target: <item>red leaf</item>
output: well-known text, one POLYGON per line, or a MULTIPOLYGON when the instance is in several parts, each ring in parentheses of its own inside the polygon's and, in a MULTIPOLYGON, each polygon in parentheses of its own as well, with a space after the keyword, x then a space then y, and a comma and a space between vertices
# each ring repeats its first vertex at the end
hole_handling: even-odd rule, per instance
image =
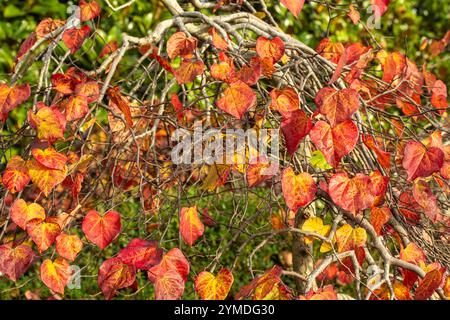
POLYGON ((21 45, 15 58, 14 61, 17 62, 20 60, 21 60, 22 56, 26 54, 32 46, 36 43, 37 39, 37 37, 36 32, 32 32, 25 40, 21 45))
POLYGON ((14 247, 10 244, 0 245, 0 272, 13 281, 17 281, 27 270, 31 264, 34 257, 34 253, 30 246, 23 244, 14 247))
POLYGON ((436 222, 437 218, 441 215, 441 211, 439 207, 437 202, 437 198, 432 192, 427 183, 424 180, 418 179, 414 182, 413 189, 413 194, 414 198, 419 206, 423 209, 424 213, 428 216, 431 221, 436 222))
POLYGON ((94 210, 90 210, 86 215, 82 223, 82 229, 88 239, 95 244, 102 250, 110 244, 119 234, 121 230, 121 221, 120 214, 115 211, 108 211, 104 216, 100 216, 98 212, 94 210))
POLYGON ((404 155, 402 163, 403 166, 407 172, 408 176, 407 181, 411 181, 418 177, 427 177, 435 172, 439 171, 443 164, 444 158, 444 154, 442 150, 438 148, 434 147, 427 148, 419 142, 415 141, 409 141, 406 146, 404 150, 404 155))
POLYGON ((10 192, 14 194, 14 193, 21 192, 25 186, 29 183, 30 179, 30 175, 29 177, 27 162, 20 157, 19 155, 15 155, 9 160, 5 170, 2 177, 2 182, 10 192))
POLYGON ((332 88, 327 87, 321 89, 317 94, 315 98, 315 102, 319 109, 321 114, 325 115, 328 120, 333 127, 338 124, 350 119, 354 113, 358 110, 360 104, 359 103, 358 94, 356 90, 350 89, 344 89, 338 91, 332 88))
POLYGON ((64 32, 62 40, 70 50, 71 54, 73 54, 80 49, 83 44, 84 40, 90 35, 90 27, 87 25, 85 25, 78 29, 77 27, 76 27, 69 29, 64 32))
POLYGON ((357 127, 353 121, 347 120, 333 127, 332 127, 327 123, 323 121, 319 121, 315 124, 310 133, 311 140, 315 145, 324 155, 327 161, 331 166, 336 167, 338 166, 342 158, 351 152, 354 148, 358 140, 359 132, 357 127))
POLYGON ((163 251, 159 248, 156 240, 148 241, 136 238, 130 241, 126 247, 120 251, 117 257, 121 259, 125 264, 131 265, 138 269, 148 270, 155 265, 159 264, 162 258, 163 251))
POLYGON ((111 101, 112 102, 121 110, 124 116, 126 122, 131 128, 133 125, 133 120, 132 120, 130 108, 128 104, 121 94, 120 89, 119 87, 115 87, 113 88, 108 88, 107 90, 107 94, 108 94, 111 101))
POLYGON ((0 86, 0 121, 6 119, 9 112, 24 102, 29 98, 30 94, 30 86, 27 84, 19 85, 15 85, 10 87, 6 84, 1 83, 0 86))
POLYGON ((389 220, 392 214, 391 213, 390 209, 387 207, 372 207, 371 209, 370 222, 379 236, 381 236, 381 232, 382 228, 389 220))
POLYGON ((358 173, 355 177, 351 178, 348 177, 347 173, 337 173, 332 176, 329 185, 329 194, 335 204, 348 211, 354 214, 371 206, 374 200, 374 196, 372 193, 372 187, 370 178, 364 174, 358 173))
POLYGON ((281 125, 281 129, 286 142, 287 151, 292 157, 297 150, 300 143, 309 133, 312 127, 312 123, 311 120, 303 110, 297 110, 291 113, 288 118, 283 118, 281 125))
POLYGON ((51 147, 49 147, 44 150, 36 148, 32 149, 32 154, 36 161, 42 165, 48 168, 52 169, 63 170, 65 166, 67 161, 67 157, 63 154, 58 152, 51 147))
POLYGON ((105 297, 105 299, 110 300, 115 295, 117 290, 129 287, 135 282, 136 274, 135 268, 133 266, 123 263, 121 259, 117 257, 105 260, 102 264, 99 269, 98 276, 98 285, 105 297))
POLYGON ((248 109, 256 104, 256 95, 250 87, 242 81, 238 80, 230 85, 224 92, 223 96, 216 102, 217 106, 222 110, 232 115, 238 119, 241 119, 244 114, 248 111, 248 109))
POLYGON ((116 51, 118 48, 119 47, 117 41, 111 41, 106 44, 105 45, 102 50, 99 54, 99 57, 100 59, 116 51))
POLYGON ((183 119, 183 106, 177 94, 176 93, 172 93, 171 97, 170 97, 172 105, 174 107, 175 113, 176 111, 178 121, 182 121, 183 119))
POLYGON ((419 284, 415 292, 415 300, 425 300, 431 297, 435 290, 441 286, 443 278, 443 274, 442 273, 439 269, 435 269, 428 272, 419 284))
POLYGON ((184 291, 185 283, 181 275, 175 270, 170 269, 158 277, 156 279, 154 284, 155 288, 155 300, 175 300, 179 299, 182 295, 184 291))

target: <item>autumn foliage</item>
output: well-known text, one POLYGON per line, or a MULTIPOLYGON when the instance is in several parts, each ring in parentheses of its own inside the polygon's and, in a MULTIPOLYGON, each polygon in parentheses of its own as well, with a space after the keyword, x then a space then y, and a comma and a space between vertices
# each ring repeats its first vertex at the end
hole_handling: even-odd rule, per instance
MULTIPOLYGON (((239 1, 220 1, 200 12, 186 9, 173 0, 162 1, 173 16, 141 38, 125 34, 121 39, 106 43, 96 29, 100 20, 109 18, 96 0, 79 1, 79 25, 50 18, 41 21, 19 50, 13 73, 0 84, 0 119, 6 127, 10 113, 24 107, 26 118, 2 147, 22 146, 4 162, 1 177, 2 210, 0 216, 0 274, 13 284, 34 271, 55 298, 64 298, 71 279, 77 275, 71 265, 79 265, 82 273, 91 272, 97 280, 97 290, 107 299, 135 293, 149 286, 155 299, 181 299, 188 291, 203 300, 244 299, 396 299, 400 300, 450 298, 449 206, 450 156, 447 86, 424 66, 419 67, 400 51, 389 52, 374 43, 340 43, 324 38, 314 50, 281 30, 275 22, 283 17, 253 14, 239 1), (277 129, 280 133, 279 169, 268 172, 264 154, 250 160, 246 151, 243 164, 171 163, 171 153, 176 143, 170 137, 177 128, 193 131, 196 123, 220 129, 277 129), (283 259, 263 261, 264 271, 251 265, 263 247, 270 244, 283 259), (24 80, 28 67, 40 59, 44 64, 35 83, 24 80), (80 63, 88 50, 94 50, 99 63, 80 63), (259 195, 257 212, 247 213, 251 197, 259 195), (128 202, 138 211, 130 215, 122 205, 128 202), (209 247, 208 237, 217 232, 219 240, 209 247)), ((276 4, 288 9, 288 14, 301 19, 304 0, 282 0, 276 4)), ((370 1, 381 17, 389 8, 389 1, 370 1)), ((351 6, 345 9, 353 24, 360 23, 358 7, 351 6)))

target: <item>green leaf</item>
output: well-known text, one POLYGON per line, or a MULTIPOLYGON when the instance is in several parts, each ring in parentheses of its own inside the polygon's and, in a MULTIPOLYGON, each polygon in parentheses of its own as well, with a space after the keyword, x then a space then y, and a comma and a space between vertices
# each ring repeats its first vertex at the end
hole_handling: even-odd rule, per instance
POLYGON ((315 150, 312 154, 309 160, 311 165, 316 169, 328 170, 333 168, 327 162, 324 156, 320 150, 315 150))
POLYGON ((13 18, 23 16, 25 15, 25 12, 21 10, 15 6, 11 4, 9 5, 8 5, 4 8, 3 15, 6 18, 13 18))

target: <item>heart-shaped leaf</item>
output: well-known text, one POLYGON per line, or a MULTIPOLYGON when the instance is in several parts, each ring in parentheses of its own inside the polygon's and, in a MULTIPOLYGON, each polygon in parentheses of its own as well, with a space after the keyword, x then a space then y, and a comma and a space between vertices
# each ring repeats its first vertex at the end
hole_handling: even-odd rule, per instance
POLYGON ((227 296, 230 290, 234 280, 233 274, 228 269, 224 268, 218 272, 216 276, 211 273, 207 271, 200 272, 197 276, 195 280, 195 290, 200 296, 202 300, 224 300, 227 296))
POLYGON ((88 239, 95 244, 102 250, 110 244, 119 234, 121 230, 121 221, 120 214, 115 211, 109 211, 102 217, 98 212, 94 210, 90 210, 86 215, 82 223, 82 229, 88 239))
POLYGON ((283 170, 281 181, 282 185, 282 190, 284 198, 289 209, 295 212, 301 207, 303 207, 307 205, 314 199, 317 188, 315 183, 312 177, 309 173, 303 172, 296 175, 292 167, 288 167, 283 170))

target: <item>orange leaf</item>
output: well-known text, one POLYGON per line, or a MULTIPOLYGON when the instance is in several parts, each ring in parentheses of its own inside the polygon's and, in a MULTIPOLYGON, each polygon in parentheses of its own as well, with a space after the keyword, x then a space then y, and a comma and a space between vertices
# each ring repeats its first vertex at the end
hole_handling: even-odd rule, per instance
POLYGON ((246 179, 247 183, 250 188, 258 185, 264 181, 268 180, 276 174, 275 170, 272 167, 272 165, 265 156, 261 156, 252 161, 251 161, 247 168, 246 173, 246 179))
POLYGON ((65 233, 61 233, 56 239, 56 249, 59 255, 64 258, 70 261, 74 261, 79 252, 83 249, 83 244, 79 237, 75 234, 73 235, 69 235, 65 233))
POLYGON ((338 91, 332 88, 326 87, 320 90, 317 94, 315 98, 315 102, 319 109, 322 114, 326 116, 332 127, 347 120, 351 119, 352 115, 358 110, 359 106, 358 94, 356 90, 350 89, 344 89, 338 91))
POLYGON ((297 18, 303 7, 305 0, 280 0, 281 3, 297 18))
POLYGON ((222 110, 232 115, 238 119, 241 119, 242 117, 248 110, 250 108, 256 104, 256 95, 250 87, 242 81, 238 80, 230 85, 224 92, 223 96, 216 102, 217 106, 222 110))
POLYGON ((312 123, 311 120, 303 110, 296 110, 290 114, 288 118, 283 118, 281 125, 281 129, 285 140, 287 150, 290 155, 293 156, 297 150, 301 141, 308 135, 312 127, 312 123))
POLYGON ((17 85, 10 87, 6 84, 1 83, 0 86, 0 120, 7 118, 9 112, 24 102, 29 98, 30 94, 30 86, 27 84, 17 85))
POLYGON ((17 281, 27 270, 31 264, 34 258, 34 253, 30 246, 23 244, 13 247, 9 244, 0 245, 0 272, 13 281, 17 281))
POLYGON ((301 207, 303 207, 307 205, 314 199, 317 188, 314 181, 312 177, 309 173, 303 172, 296 175, 292 167, 288 167, 283 170, 281 179, 283 196, 289 209, 295 212, 301 207))
POLYGON ((366 231, 362 228, 358 227, 359 228, 353 228, 347 224, 336 230, 336 234, 335 235, 338 246, 338 252, 345 252, 350 250, 354 250, 359 247, 364 245, 367 240, 367 235, 366 231))
POLYGON ((16 224, 21 228, 25 230, 29 222, 34 221, 39 222, 45 220, 46 214, 45 216, 45 211, 43 207, 36 203, 32 203, 28 205, 23 199, 17 199, 12 205, 10 209, 10 214, 12 221, 16 224))
POLYGON ((250 63, 245 65, 237 72, 236 77, 238 79, 250 86, 256 84, 261 76, 263 69, 262 71, 262 66, 260 58, 256 56, 256 57, 251 58, 250 63))
POLYGON ((224 268, 218 272, 217 276, 215 276, 211 273, 206 271, 200 272, 197 276, 195 280, 195 290, 200 296, 202 300, 224 300, 227 296, 230 290, 234 280, 233 274, 228 269, 224 268))
POLYGON ((38 39, 42 38, 51 33, 57 29, 63 26, 66 22, 63 20, 58 19, 46 18, 39 23, 36 28, 35 31, 38 39))
POLYGON ((128 125, 131 127, 133 126, 133 120, 132 120, 130 108, 128 104, 121 94, 120 92, 120 88, 119 87, 115 87, 113 88, 108 88, 107 93, 108 94, 110 99, 122 112, 128 125))
POLYGON ((81 22, 91 20, 99 16, 101 11, 101 9, 99 5, 95 0, 93 1, 87 2, 84 0, 80 0, 79 4, 81 11, 81 22))
POLYGON ((184 84, 193 82, 197 76, 203 74, 204 70, 205 67, 203 62, 201 61, 194 61, 194 62, 186 60, 183 60, 178 68, 174 70, 174 74, 176 79, 179 84, 184 84))
POLYGON ((156 278, 162 275, 169 270, 174 270, 180 274, 183 281, 185 282, 189 273, 190 267, 188 261, 182 252, 177 248, 173 248, 166 253, 163 258, 159 264, 149 269, 148 274, 149 280, 153 282, 157 279, 156 278))
POLYGON ((68 283, 71 275, 71 271, 69 263, 65 260, 61 258, 58 258, 53 262, 49 259, 44 260, 40 267, 41 279, 44 284, 54 292, 61 294, 64 294, 64 288, 68 283))
POLYGON ((284 54, 285 50, 285 46, 283 41, 279 37, 275 37, 269 40, 268 38, 261 36, 257 38, 256 46, 256 50, 260 58, 263 59, 270 58, 272 63, 272 64, 278 62, 284 54))
POLYGON ((180 213, 180 233, 184 241, 191 247, 199 237, 203 235, 204 230, 204 226, 199 218, 197 208, 196 206, 192 207, 186 208, 181 208, 180 213))
POLYGON ((390 209, 387 207, 372 207, 371 209, 370 222, 374 228, 377 234, 380 236, 381 234, 382 227, 388 222, 392 214, 391 213, 390 209))
POLYGON ((352 179, 348 177, 347 173, 337 173, 331 177, 329 185, 329 194, 335 204, 339 206, 343 209, 355 214, 360 211, 369 208, 372 204, 374 200, 374 196, 372 193, 372 187, 370 178, 364 174, 358 173, 352 179))
POLYGON ((177 32, 171 36, 167 42, 167 52, 170 59, 173 59, 179 56, 189 59, 193 57, 193 53, 197 46, 197 39, 193 37, 187 37, 184 32, 177 32))
POLYGON ((36 160, 32 160, 29 165, 29 174, 33 183, 43 192, 46 197, 48 196, 54 187, 64 181, 67 175, 68 169, 65 164, 62 170, 49 168, 43 165, 36 160))
POLYGON ((181 275, 175 270, 168 270, 158 277, 156 279, 154 284, 155 288, 155 300, 176 300, 180 298, 184 292, 185 284, 181 275))
POLYGON ((68 121, 74 121, 80 119, 86 115, 89 111, 87 100, 85 96, 77 95, 75 96, 71 96, 67 99, 65 100, 61 103, 61 107, 65 109, 65 114, 67 122, 68 121))
POLYGON ((222 81, 229 83, 233 82, 236 78, 235 69, 232 59, 228 59, 224 61, 220 61, 219 63, 214 63, 210 68, 210 70, 211 76, 222 81))
POLYGON ((415 292, 415 300, 425 300, 431 297, 435 290, 439 288, 442 284, 443 276, 442 272, 438 269, 435 269, 428 272, 419 284, 415 292))
POLYGON ((136 269, 140 269, 147 270, 161 262, 163 253, 162 249, 159 249, 157 241, 148 241, 136 238, 136 239, 131 240, 127 246, 119 252, 118 257, 125 263, 129 265, 133 265, 136 269))
POLYGON ((388 170, 390 169, 390 161, 391 157, 390 153, 387 152, 382 150, 377 146, 373 136, 369 135, 363 135, 363 141, 366 146, 375 153, 375 154, 380 165, 384 168, 388 170))
POLYGON ((415 243, 411 242, 404 248, 401 248, 400 253, 400 259, 407 262, 412 263, 416 265, 425 264, 426 260, 425 254, 423 252, 415 243))
POLYGON ((25 186, 29 183, 30 179, 28 171, 27 162, 20 157, 19 155, 15 155, 9 160, 5 170, 2 177, 2 182, 12 194, 22 191, 25 186))
POLYGON ((135 268, 122 262, 120 258, 116 257, 105 260, 102 264, 99 269, 98 276, 98 285, 105 297, 105 299, 109 300, 115 295, 117 290, 131 286, 135 282, 136 274, 135 268))
POLYGON ((316 49, 317 52, 326 59, 332 62, 337 64, 340 59, 341 55, 343 54, 345 49, 342 43, 338 42, 333 42, 328 38, 324 38, 319 44, 316 49))
POLYGON ((14 60, 15 63, 21 60, 21 59, 37 41, 37 37, 36 32, 33 32, 29 34, 29 35, 22 43, 20 47, 14 60))
POLYGON ((438 148, 434 147, 427 148, 419 142, 415 141, 409 141, 406 146, 404 150, 404 155, 402 163, 403 166, 407 172, 408 176, 407 181, 411 181, 418 177, 427 177, 435 172, 439 171, 443 164, 444 158, 444 154, 442 150, 438 148))
POLYGON ((62 38, 63 41, 70 50, 71 54, 73 54, 80 49, 83 44, 84 40, 90 35, 90 28, 88 25, 84 25, 79 28, 75 27, 65 31, 62 38))
POLYGON ((338 300, 338 297, 332 285, 327 285, 322 288, 320 288, 316 291, 311 290, 304 296, 299 296, 300 300, 338 300))
POLYGON ((282 89, 274 89, 270 92, 271 102, 270 107, 278 111, 284 117, 288 118, 292 112, 299 110, 300 103, 298 95, 294 89, 289 87, 282 89))
POLYGON ((32 149, 32 154, 36 161, 42 165, 46 167, 51 169, 64 170, 67 161, 67 157, 63 154, 59 153, 51 147, 49 147, 44 150, 36 148, 32 149))
POLYGON ((228 45, 226 41, 218 34, 215 28, 211 28, 209 31, 210 34, 212 38, 212 43, 215 48, 219 50, 225 51, 228 49, 228 45))
POLYGON ((85 98, 88 104, 91 103, 96 102, 99 97, 100 93, 100 90, 99 85, 96 81, 88 80, 89 81, 82 82, 77 84, 74 91, 76 95, 85 98))
POLYGON ((72 94, 74 90, 77 79, 74 78, 67 74, 56 73, 58 74, 52 74, 51 79, 52 85, 55 90, 60 93, 65 95, 72 94))
POLYGON ((360 14, 355 8, 353 5, 350 5, 349 8, 349 13, 348 11, 347 16, 351 19, 352 23, 356 25, 359 22, 360 18, 360 14))
POLYGON ((52 143, 60 139, 64 139, 64 134, 66 126, 66 120, 64 115, 55 107, 47 107, 41 101, 38 105, 38 110, 35 115, 30 109, 28 112, 28 117, 30 124, 33 128, 37 130, 37 136, 39 140, 43 141, 47 141, 52 143))
POLYGON ((121 230, 121 218, 119 213, 115 211, 109 211, 102 217, 98 212, 94 210, 90 210, 86 215, 82 223, 82 229, 88 239, 95 244, 102 250, 110 244, 119 234, 121 230))
POLYGON ((51 222, 47 220, 43 221, 31 221, 27 226, 26 230, 28 234, 32 240, 37 246, 40 253, 42 253, 45 251, 55 242, 56 238, 61 232, 60 226, 58 224, 51 222))
POLYGON ((359 132, 357 127, 353 121, 347 120, 333 127, 324 121, 318 121, 314 126, 310 132, 310 137, 315 146, 321 151, 330 165, 334 167, 338 166, 342 158, 351 152, 354 148, 358 140, 359 132))

